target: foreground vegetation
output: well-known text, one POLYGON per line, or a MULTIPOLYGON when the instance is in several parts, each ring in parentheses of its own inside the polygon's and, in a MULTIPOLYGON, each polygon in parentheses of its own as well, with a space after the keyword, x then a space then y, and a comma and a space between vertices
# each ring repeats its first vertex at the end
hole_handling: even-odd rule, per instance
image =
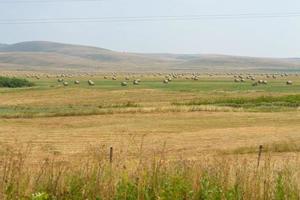
POLYGON ((0 170, 0 199, 6 199, 55 200, 53 199, 70 200, 96 199, 133 200, 139 199, 146 200, 162 199, 166 200, 185 199, 202 199, 206 200, 225 199, 231 200, 248 199, 300 199, 299 170, 296 166, 300 163, 289 161, 289 164, 284 164, 276 165, 271 156, 264 152, 261 160, 252 159, 235 157, 217 157, 213 158, 205 157, 194 160, 187 160, 183 159, 169 160, 165 155, 164 148, 159 149, 152 156, 139 152, 133 157, 129 157, 122 151, 115 152, 109 156, 107 147, 94 148, 74 160, 61 160, 52 156, 37 164, 28 162, 30 152, 25 149, 9 149, 2 151, 0 170))

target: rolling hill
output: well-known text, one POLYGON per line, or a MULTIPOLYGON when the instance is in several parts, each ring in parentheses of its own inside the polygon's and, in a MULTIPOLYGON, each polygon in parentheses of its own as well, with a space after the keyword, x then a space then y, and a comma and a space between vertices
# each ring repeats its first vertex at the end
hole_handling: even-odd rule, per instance
POLYGON ((236 56, 191 54, 146 54, 117 52, 106 49, 94 47, 65 44, 41 41, 34 41, 32 42, 24 42, 10 45, 0 44, 0 70, 18 70, 61 71, 106 71, 139 72, 147 72, 160 71, 164 72, 175 71, 263 71, 275 71, 300 72, 300 58, 265 58, 243 57, 236 56))
POLYGON ((0 43, 0 48, 3 48, 8 45, 0 43))

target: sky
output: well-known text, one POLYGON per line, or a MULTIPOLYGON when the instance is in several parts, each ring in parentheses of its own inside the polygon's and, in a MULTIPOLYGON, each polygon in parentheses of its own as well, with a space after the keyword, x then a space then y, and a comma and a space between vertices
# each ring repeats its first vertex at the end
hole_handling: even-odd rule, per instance
POLYGON ((215 54, 220 54, 265 57, 300 57, 300 0, 294 0, 104 0, 100 1, 40 0, 45 2, 41 3, 37 0, 32 0, 28 2, 19 2, 27 0, 0 0, 0 21, 23 19, 88 18, 118 17, 171 16, 202 15, 236 15, 250 13, 282 13, 299 12, 298 17, 266 18, 242 18, 224 19, 202 18, 198 20, 183 20, 131 21, 103 22, 69 23, 18 24, 6 24, 0 23, 0 43, 10 44, 25 41, 50 41, 95 46, 123 52, 160 53, 215 54))

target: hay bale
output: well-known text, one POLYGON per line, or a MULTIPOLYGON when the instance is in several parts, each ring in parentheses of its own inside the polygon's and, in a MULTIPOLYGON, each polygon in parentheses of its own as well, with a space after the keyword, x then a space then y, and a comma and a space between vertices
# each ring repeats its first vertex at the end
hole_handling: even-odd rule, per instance
POLYGON ((65 86, 68 86, 69 85, 68 82, 64 81, 66 82, 63 82, 64 87, 65 86))
POLYGON ((139 80, 134 80, 133 83, 135 85, 139 85, 139 80))
POLYGON ((266 85, 268 83, 267 80, 264 80, 263 83, 264 84, 266 85))
POLYGON ((61 78, 60 78, 56 81, 61 82, 65 81, 61 78))
POLYGON ((121 82, 121 86, 127 86, 129 84, 126 82, 121 82))
POLYGON ((162 82, 165 84, 168 84, 169 83, 168 79, 166 79, 162 82))
POLYGON ((294 83, 290 80, 289 80, 285 83, 288 85, 292 85, 294 83))
POLYGON ((80 82, 81 81, 78 80, 74 81, 74 84, 80 84, 80 82))
POLYGON ((88 80, 88 84, 91 86, 94 86, 95 84, 92 80, 88 80))

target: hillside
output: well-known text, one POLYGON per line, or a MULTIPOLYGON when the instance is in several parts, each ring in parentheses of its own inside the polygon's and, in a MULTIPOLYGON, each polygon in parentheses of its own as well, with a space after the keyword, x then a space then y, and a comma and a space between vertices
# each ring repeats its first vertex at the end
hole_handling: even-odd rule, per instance
POLYGON ((162 71, 235 71, 239 70, 256 71, 300 71, 300 59, 296 58, 285 59, 265 58, 240 57, 236 56, 212 55, 166 54, 149 54, 127 53, 117 52, 106 49, 86 46, 74 45, 49 42, 35 41, 33 42, 25 42, 9 45, 0 44, 0 70, 28 70, 59 71, 71 70, 80 71, 133 71, 141 72, 162 71))
POLYGON ((0 43, 0 48, 3 48, 8 45, 0 43))

